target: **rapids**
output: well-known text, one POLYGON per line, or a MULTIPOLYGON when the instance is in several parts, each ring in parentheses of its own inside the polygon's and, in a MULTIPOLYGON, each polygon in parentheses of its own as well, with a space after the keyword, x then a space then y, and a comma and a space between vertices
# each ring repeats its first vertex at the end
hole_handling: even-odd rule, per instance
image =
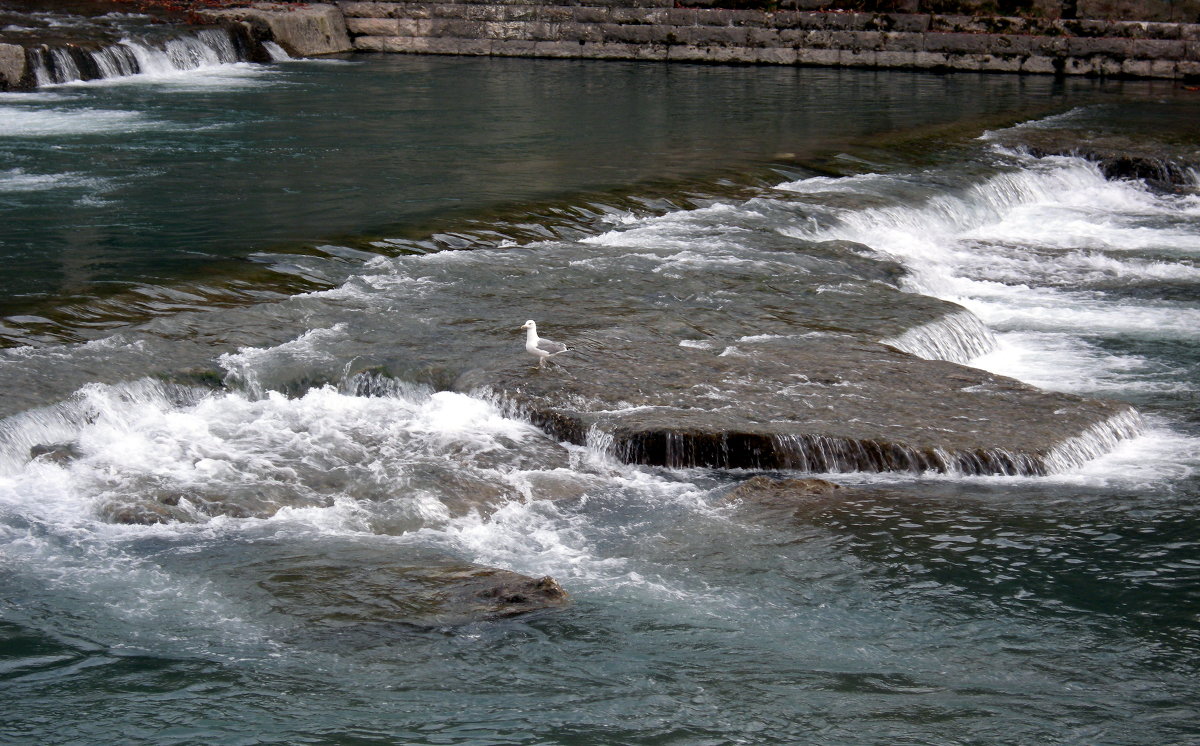
MULTIPOLYGON (((237 64, 73 83, 0 98, 0 249, 4 260, 0 409, 0 741, 17 743, 874 744, 919 743, 1190 743, 1200 737, 1194 711, 1200 660, 1200 426, 1195 407, 1200 370, 1200 197, 1196 186, 1120 178, 1045 141, 1136 139, 1176 163, 1195 163, 1197 100, 1163 85, 858 71, 351 56, 343 60, 237 64), (632 395, 677 385, 692 401, 745 414, 764 402, 729 399, 746 381, 701 378, 792 349, 858 349, 861 376, 889 380, 880 358, 919 371, 950 370, 1062 402, 1101 398, 1119 415, 1058 444, 1039 474, 976 476, 961 468, 868 471, 832 458, 772 469, 633 465, 611 429, 589 428, 572 443, 550 435, 522 408, 477 384, 508 372, 537 381, 637 365, 648 336, 664 355, 709 355, 718 362, 682 382, 635 376, 622 395, 567 403, 598 418, 658 416, 632 395), (736 489, 753 477, 792 478, 835 466, 841 490, 759 501, 736 489), (488 575, 557 581, 570 603, 536 582, 505 591, 509 600, 547 593, 545 608, 479 606, 474 584, 488 575), (531 372, 518 326, 526 319, 579 350, 544 375, 531 372)), ((847 381, 797 374, 784 394, 862 397, 847 381)), ((1048 428, 1066 413, 1048 406, 1040 419, 1048 428)))

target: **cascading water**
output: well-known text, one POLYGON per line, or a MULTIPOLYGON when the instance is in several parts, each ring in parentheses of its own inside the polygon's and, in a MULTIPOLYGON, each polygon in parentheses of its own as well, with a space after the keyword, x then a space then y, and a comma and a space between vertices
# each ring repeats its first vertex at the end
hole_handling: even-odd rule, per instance
MULTIPOLYGON (((90 50, 75 46, 64 48, 39 47, 29 50, 31 68, 39 87, 81 81, 125 77, 135 75, 169 75, 205 68, 251 61, 257 58, 248 45, 256 43, 227 29, 204 29, 189 35, 157 41, 125 39, 116 44, 90 50)), ((272 57, 278 59, 278 53, 271 52, 272 57)))

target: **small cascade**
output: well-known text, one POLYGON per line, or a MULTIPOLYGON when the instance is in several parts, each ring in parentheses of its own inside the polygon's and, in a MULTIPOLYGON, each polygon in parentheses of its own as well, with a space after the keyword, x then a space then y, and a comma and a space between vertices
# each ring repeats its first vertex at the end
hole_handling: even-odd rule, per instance
POLYGON ((277 54, 254 39, 242 28, 209 28, 187 35, 156 41, 125 39, 115 44, 90 49, 80 45, 53 47, 46 45, 29 49, 28 54, 30 68, 37 87, 92 80, 118 78, 142 74, 162 75, 244 62, 259 62, 277 59, 277 54))
POLYGON ((1131 408, 1104 421, 1097 423, 1080 435, 1063 442, 1044 457, 1047 473, 1059 473, 1079 466, 1112 451, 1120 441, 1130 439, 1143 434, 1144 424, 1141 415, 1135 410, 1131 408))
POLYGON ((776 436, 777 457, 784 468, 816 473, 873 472, 889 471, 919 473, 930 471, 963 475, 1039 476, 1048 473, 1045 464, 1035 457, 998 448, 950 451, 940 448, 919 448, 881 441, 848 439, 814 435, 776 436))
POLYGON ((886 344, 924 359, 945 361, 964 364, 996 349, 996 340, 990 329, 972 312, 964 310, 911 329, 897 336, 882 341, 886 344))

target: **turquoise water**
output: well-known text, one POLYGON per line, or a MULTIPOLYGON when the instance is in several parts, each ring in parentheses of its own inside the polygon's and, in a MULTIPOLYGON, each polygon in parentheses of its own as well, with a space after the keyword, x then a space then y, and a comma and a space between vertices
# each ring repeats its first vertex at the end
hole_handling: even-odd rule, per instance
MULTIPOLYGON (((6 346, 0 361, 0 740, 16 743, 827 744, 1182 744, 1195 742, 1200 612, 1198 375, 1200 208, 1195 183, 1166 188, 1108 178, 1080 157, 1030 155, 1006 143, 1030 129, 1158 138, 1182 157, 1196 148, 1195 99, 1168 85, 862 71, 360 56, 56 87, 0 98, 0 235, 6 346), (631 308, 689 297, 727 299, 732 329, 754 318, 737 310, 743 287, 811 266, 863 283, 883 258, 904 267, 903 290, 959 302, 994 334, 995 346, 969 363, 1051 389, 1133 402, 1147 429, 1100 458, 1043 478, 835 473, 844 491, 781 507, 726 499, 751 473, 633 467, 613 462, 602 448, 559 444, 485 400, 454 389, 458 376, 520 352, 519 324, 536 316, 548 337, 613 323, 631 308), (417 626, 390 615, 386 581, 390 568, 461 562, 556 578, 573 600, 567 607, 499 621, 417 626), (29 459, 31 445, 72 443, 70 460, 29 459)), ((813 303, 843 304, 831 279, 813 303)))

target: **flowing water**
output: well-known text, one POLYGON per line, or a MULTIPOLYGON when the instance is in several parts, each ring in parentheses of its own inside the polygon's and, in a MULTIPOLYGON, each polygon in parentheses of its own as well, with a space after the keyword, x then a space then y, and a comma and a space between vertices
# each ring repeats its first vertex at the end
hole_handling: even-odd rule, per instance
POLYGON ((1200 741, 1200 478, 1200 331, 1200 197, 1194 177, 1170 185, 1106 178, 1099 164, 1069 155, 1030 155, 1028 137, 1118 137, 1194 165, 1200 101, 1170 85, 842 70, 733 68, 625 63, 352 56, 341 60, 218 64, 62 85, 0 97, 0 242, 4 347, 0 358, 0 741, 15 743, 862 744, 1182 744, 1200 741), (804 332, 873 336, 917 356, 962 362, 1054 390, 1133 403, 1145 421, 1140 436, 1097 444, 1042 478, 906 473, 824 475, 845 489, 784 504, 726 499, 752 472, 631 466, 614 461, 601 436, 582 446, 562 444, 457 383, 467 374, 522 357, 520 323, 582 346, 661 307, 677 345, 755 338, 808 322, 804 332), (387 578, 447 563, 555 577, 571 604, 503 620, 457 622, 395 614, 387 578), (804 313, 763 299, 801 283, 804 313), (930 322, 930 298, 959 304, 960 311, 930 322), (698 309, 685 334, 676 310, 698 309))

